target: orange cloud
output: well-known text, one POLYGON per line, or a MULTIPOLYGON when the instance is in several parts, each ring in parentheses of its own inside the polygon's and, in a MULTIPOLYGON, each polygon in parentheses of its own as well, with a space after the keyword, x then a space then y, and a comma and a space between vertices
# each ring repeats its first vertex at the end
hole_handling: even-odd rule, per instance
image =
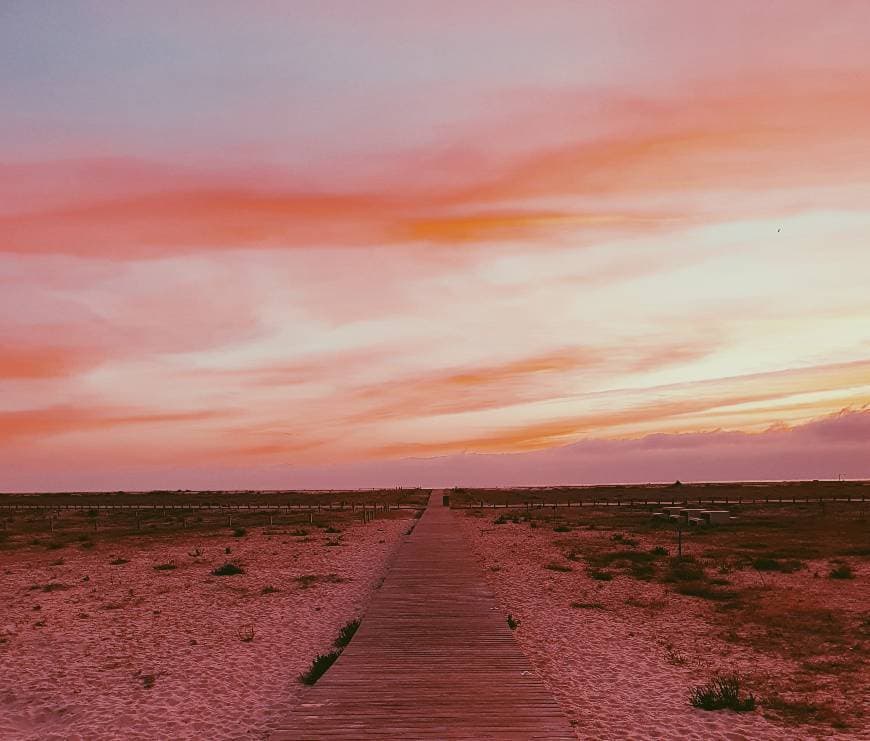
MULTIPOLYGON (((771 76, 689 91, 651 103, 635 100, 638 118, 627 132, 535 152, 514 163, 485 183, 470 186, 462 198, 476 202, 570 194, 606 196, 695 191, 722 187, 752 190, 780 186, 835 184, 865 179, 861 168, 856 166, 866 150, 858 151, 856 139, 868 144, 869 136, 857 127, 870 116, 870 80, 865 72, 839 78, 826 74, 802 74, 799 85, 789 78, 771 76)), ((571 116, 589 107, 590 101, 566 98, 561 114, 571 116)))
POLYGON ((517 212, 476 213, 472 214, 435 216, 407 219, 399 233, 407 240, 456 244, 485 241, 526 239, 568 228, 641 230, 649 230, 657 226, 671 226, 683 219, 679 217, 660 214, 590 212, 585 214, 574 212, 517 212))
MULTIPOLYGON (((81 205, 79 196, 69 195, 75 206, 46 208, 0 216, 0 251, 62 253, 130 258, 232 248, 286 248, 321 245, 358 246, 422 241, 458 245, 496 240, 538 238, 580 229, 652 230, 666 228, 705 216, 690 197, 717 189, 739 190, 749 196, 728 208, 758 209, 750 193, 774 187, 836 185, 862 180, 870 140, 862 125, 870 116, 870 81, 857 74, 843 81, 807 74, 799 87, 774 77, 715 90, 690 90, 691 106, 678 94, 653 106, 634 101, 647 115, 635 121, 630 100, 624 107, 632 125, 606 137, 590 138, 560 147, 543 147, 529 153, 529 143, 517 141, 514 155, 506 154, 484 173, 470 166, 459 184, 421 186, 410 175, 387 177, 366 191, 323 193, 281 185, 271 176, 260 186, 251 185, 251 176, 199 175, 199 183, 185 172, 181 191, 167 174, 163 180, 147 179, 160 189, 150 194, 132 194, 133 188, 120 188, 121 197, 81 205), (624 207, 633 198, 686 193, 680 214, 663 208, 624 207), (526 199, 583 197, 583 206, 542 210, 516 204, 526 199), (615 199, 623 205, 617 209, 607 201, 615 199)), ((595 101, 594 94, 581 100, 567 94, 560 115, 580 117, 595 101)), ((408 155, 411 160, 426 161, 430 153, 408 155)), ((131 168, 131 179, 143 168, 139 162, 131 168)))
POLYGON ((128 259, 193 251, 253 247, 262 248, 331 243, 367 244, 376 242, 386 234, 384 215, 390 211, 388 203, 378 197, 341 195, 299 195, 227 189, 203 190, 155 195, 0 219, 0 228, 4 234, 0 249, 16 252, 57 252, 128 259))
POLYGON ((95 366, 102 360, 102 356, 91 348, 77 347, 30 346, 0 346, 0 380, 27 380, 63 377, 77 373, 95 366))
POLYGON ((419 378, 400 379, 358 389, 351 394, 351 407, 360 402, 369 404, 368 408, 350 417, 351 421, 367 423, 388 418, 409 418, 502 408, 518 404, 565 397, 565 381, 579 374, 650 370, 701 358, 713 351, 711 345, 699 343, 691 345, 675 345, 664 347, 590 347, 568 348, 555 352, 518 359, 501 364, 443 371, 419 378))
POLYGON ((161 425, 204 421, 225 416, 226 412, 210 410, 185 412, 143 412, 135 409, 123 410, 109 408, 58 406, 49 408, 17 411, 0 411, 0 443, 10 443, 33 438, 42 438, 54 435, 111 429, 126 426, 157 424, 161 425))
MULTIPOLYGON (((375 457, 432 456, 463 452, 505 452, 534 450, 571 443, 588 434, 611 438, 637 437, 648 423, 653 423, 659 431, 668 429, 677 420, 676 431, 695 430, 714 423, 720 415, 730 415, 731 428, 757 424, 756 411, 733 409, 739 406, 779 401, 802 393, 865 387, 870 377, 870 360, 857 362, 709 380, 632 391, 628 407, 600 413, 590 413, 496 430, 483 435, 459 437, 450 440, 418 443, 392 443, 374 448, 371 452, 375 457), (662 395, 677 397, 661 402, 650 402, 645 399, 662 395)), ((821 402, 802 408, 817 416, 828 412, 831 405, 821 402)), ((626 391, 614 390, 597 395, 622 399, 630 394, 626 391)), ((769 405, 766 415, 767 420, 781 407, 769 405)))

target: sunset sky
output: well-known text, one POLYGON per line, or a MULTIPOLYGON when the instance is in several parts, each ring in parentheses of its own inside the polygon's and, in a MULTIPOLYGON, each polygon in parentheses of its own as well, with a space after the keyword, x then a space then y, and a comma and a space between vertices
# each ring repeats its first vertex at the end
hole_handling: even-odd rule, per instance
POLYGON ((870 2, 845 0, 537 2, 238 1, 112 2, 13 0, 0 4, 0 491, 57 489, 248 488, 623 482, 716 479, 870 477, 870 2))

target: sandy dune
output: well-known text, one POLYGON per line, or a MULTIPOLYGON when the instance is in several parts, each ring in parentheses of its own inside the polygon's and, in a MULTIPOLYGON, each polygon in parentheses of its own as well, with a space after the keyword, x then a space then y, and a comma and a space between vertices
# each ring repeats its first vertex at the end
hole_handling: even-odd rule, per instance
POLYGON ((353 524, 340 535, 341 548, 324 545, 334 538, 313 527, 310 539, 252 531, 247 536, 182 534, 157 539, 129 537, 84 550, 76 545, 53 551, 37 548, 0 552, 0 711, 0 739, 223 739, 260 738, 292 707, 301 687, 295 679, 317 653, 329 648, 341 625, 358 615, 383 574, 386 561, 408 527, 406 518, 353 524), (239 560, 246 574, 216 578, 209 572, 228 559, 239 560), (242 642, 238 631, 249 624, 255 631, 254 641, 242 642), (175 562, 175 570, 158 571, 154 565, 175 562), (264 586, 274 586, 278 592, 261 594, 264 586), (319 576, 300 583, 298 576, 319 576), (130 562, 111 565, 119 557, 130 562))

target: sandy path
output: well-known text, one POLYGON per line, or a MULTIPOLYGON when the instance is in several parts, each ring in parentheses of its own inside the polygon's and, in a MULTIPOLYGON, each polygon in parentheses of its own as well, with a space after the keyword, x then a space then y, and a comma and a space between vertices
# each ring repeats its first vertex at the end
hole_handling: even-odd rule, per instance
POLYGON ((504 611, 521 621, 515 637, 574 724, 578 739, 747 739, 856 738, 853 732, 839 735, 831 729, 787 728, 763 717, 760 713, 706 712, 689 706, 689 689, 706 681, 714 671, 731 671, 776 674, 784 669, 780 662, 717 639, 704 618, 705 602, 668 593, 665 585, 618 577, 610 582, 597 582, 586 576, 580 563, 568 574, 544 569, 548 561, 566 562, 552 542, 555 534, 548 528, 531 529, 526 525, 492 525, 491 518, 458 517, 458 521, 473 548, 504 611), (570 607, 572 603, 601 605, 589 608, 570 607), (670 644, 684 663, 678 666, 670 644))
POLYGON ((184 534, 165 539, 130 538, 84 550, 77 546, 54 551, 33 548, 0 554, 0 723, 0 739, 224 739, 261 738, 291 709, 301 689, 295 678, 318 652, 327 650, 342 624, 360 614, 408 524, 407 518, 352 525, 341 536, 341 548, 324 545, 332 537, 313 527, 309 542, 286 535, 268 536, 257 530, 240 539, 227 535, 200 536, 184 534), (246 574, 215 578, 209 572, 227 559, 239 559, 246 574), (242 642, 237 633, 241 626, 250 624, 256 631, 253 642, 242 642), (295 577, 337 575, 303 588, 295 577), (69 588, 46 593, 32 585, 61 584, 69 588), (157 572, 153 566, 173 560, 177 569, 157 572), (130 562, 113 566, 108 562, 121 556, 130 562), (281 591, 261 595, 268 584, 281 591), (197 546, 203 551, 199 558, 188 554, 197 546))

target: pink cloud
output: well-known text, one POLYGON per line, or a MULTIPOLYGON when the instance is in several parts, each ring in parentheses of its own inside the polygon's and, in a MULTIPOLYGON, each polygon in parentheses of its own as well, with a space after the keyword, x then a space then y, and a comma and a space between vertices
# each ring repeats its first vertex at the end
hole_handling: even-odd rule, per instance
POLYGON ((192 2, 168 14, 154 7, 66 9, 50 25, 25 4, 0 25, 9 103, 0 127, 0 429, 20 481, 82 481, 237 476, 269 481, 296 465, 323 465, 310 479, 450 473, 485 476, 476 462, 512 452, 542 457, 494 458, 521 479, 548 451, 572 442, 589 474, 607 477, 620 460, 639 476, 695 465, 682 454, 755 449, 741 441, 819 441, 819 448, 853 447, 865 424, 856 411, 796 429, 774 428, 864 404, 868 377, 866 313, 870 87, 867 3, 770 2, 627 4, 489 2, 401 3, 285 3, 260 0, 252 4, 192 2), (437 457, 428 462, 398 460, 409 455, 437 457))
POLYGON ((151 488, 346 488, 400 486, 518 486, 689 481, 735 481, 828 479, 843 475, 849 478, 870 478, 870 410, 845 410, 837 414, 791 428, 778 427, 761 433, 717 432, 651 436, 634 440, 590 440, 567 446, 531 452, 503 454, 467 454, 318 466, 254 465, 249 464, 215 466, 213 462, 192 463, 183 468, 163 467, 152 461, 147 466, 125 463, 111 469, 70 466, 66 472, 30 468, 26 465, 8 469, 12 472, 4 484, 5 491, 21 490, 151 488))
POLYGON ((154 412, 136 408, 120 409, 116 407, 108 408, 84 407, 52 407, 35 410, 0 411, 0 442, 8 444, 34 438, 95 430, 106 430, 127 425, 164 425, 178 423, 196 422, 226 416, 226 412, 211 410, 184 412, 154 412))
MULTIPOLYGON (((340 168, 325 164, 335 174, 330 189, 311 187, 308 179, 294 179, 273 166, 210 171, 176 165, 170 167, 123 159, 8 165, 0 170, 0 192, 11 196, 0 219, 0 252, 57 253, 125 259, 243 248, 286 248, 421 243, 466 245, 510 239, 546 241, 569 226, 595 234, 610 232, 649 233, 710 218, 709 206, 698 207, 698 195, 723 189, 745 194, 728 205, 730 215, 757 213, 758 203, 753 193, 776 188, 817 187, 863 181, 859 164, 869 143, 860 124, 870 116, 870 79, 863 71, 842 79, 819 73, 802 75, 799 86, 783 76, 770 75, 718 85, 714 91, 701 84, 652 101, 627 95, 616 108, 621 112, 607 132, 590 132, 557 145, 545 130, 531 139, 503 120, 470 141, 442 142, 433 148, 394 155, 389 170, 372 176, 364 187, 348 188, 340 168), (547 209, 517 203, 524 199, 562 199, 583 196, 583 207, 547 209), (505 140, 501 154, 486 168, 475 166, 493 137, 505 140), (419 178, 420 162, 437 173, 441 159, 451 176, 441 184, 419 178), (647 204, 682 193, 680 209, 647 204)), ((600 91, 557 96, 553 108, 561 117, 582 122, 589 108, 600 105, 600 91)))
POLYGON ((760 433, 726 432, 659 434, 632 440, 591 440, 553 449, 511 454, 471 454, 382 462, 369 462, 345 466, 290 469, 285 474, 297 486, 387 486, 419 484, 426 486, 507 486, 666 482, 674 481, 769 480, 836 478, 840 473, 852 478, 870 478, 870 410, 845 410, 835 415, 791 428, 776 428, 760 433))

